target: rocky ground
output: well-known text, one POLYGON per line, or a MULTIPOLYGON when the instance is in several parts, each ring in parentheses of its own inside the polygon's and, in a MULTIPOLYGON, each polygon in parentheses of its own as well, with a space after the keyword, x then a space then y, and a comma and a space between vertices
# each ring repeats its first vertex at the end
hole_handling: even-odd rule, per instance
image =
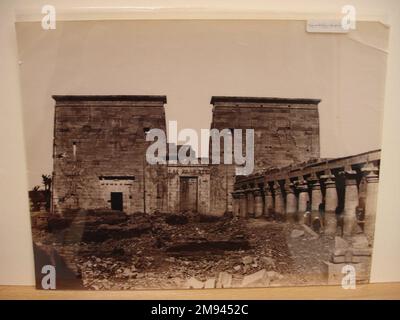
POLYGON ((34 229, 34 241, 41 246, 52 246, 81 277, 85 288, 95 290, 113 290, 171 288, 256 287, 290 285, 325 284, 322 262, 330 257, 334 242, 332 237, 320 236, 296 224, 266 221, 265 219, 241 219, 226 217, 218 219, 199 216, 165 215, 160 214, 149 217, 140 215, 124 219, 119 216, 104 223, 102 216, 85 215, 82 217, 76 216, 68 227, 50 231, 34 229), (116 239, 116 234, 123 235, 116 239))

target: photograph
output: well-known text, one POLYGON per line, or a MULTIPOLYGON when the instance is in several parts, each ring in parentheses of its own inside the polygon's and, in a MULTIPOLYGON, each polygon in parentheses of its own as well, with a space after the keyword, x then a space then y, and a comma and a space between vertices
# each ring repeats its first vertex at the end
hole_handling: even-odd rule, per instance
POLYGON ((365 284, 370 282, 380 171, 384 97, 390 27, 379 22, 357 20, 357 28, 338 32, 319 30, 328 27, 303 20, 244 20, 116 20, 58 21, 54 29, 43 28, 42 22, 16 22, 16 28, 24 136, 27 166, 29 203, 37 289, 108 290, 244 288, 287 287, 321 285, 365 284))

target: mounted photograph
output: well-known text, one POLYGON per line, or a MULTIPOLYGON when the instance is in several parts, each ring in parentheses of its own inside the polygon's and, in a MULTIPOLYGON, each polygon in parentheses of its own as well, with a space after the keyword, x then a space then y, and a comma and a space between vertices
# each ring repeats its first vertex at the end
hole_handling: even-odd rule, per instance
POLYGON ((31 220, 37 289, 113 290, 238 288, 323 285, 355 285, 369 282, 374 237, 381 156, 381 138, 389 28, 379 22, 358 21, 354 30, 326 30, 333 25, 299 20, 94 20, 90 21, 57 21, 55 28, 45 29, 40 22, 20 22, 16 23, 20 74, 31 220))

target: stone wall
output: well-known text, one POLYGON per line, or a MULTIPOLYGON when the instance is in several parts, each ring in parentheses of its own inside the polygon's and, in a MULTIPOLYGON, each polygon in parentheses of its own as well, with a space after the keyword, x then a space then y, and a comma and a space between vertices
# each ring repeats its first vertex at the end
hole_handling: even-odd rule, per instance
POLYGON ((210 186, 211 190, 210 195, 210 212, 212 215, 216 215, 220 216, 228 212, 232 212, 232 198, 231 194, 233 190, 235 178, 235 167, 232 165, 225 165, 221 164, 219 165, 211 165, 211 177, 210 186))
POLYGON ((145 160, 145 152, 150 142, 145 142, 145 133, 146 129, 156 128, 165 129, 165 115, 163 106, 166 101, 165 96, 54 96, 56 103, 55 110, 54 139, 53 210, 59 213, 67 209, 85 209, 110 208, 110 192, 115 191, 123 192, 124 209, 129 213, 140 211, 145 211, 145 200, 149 212, 157 209, 157 199, 161 194, 166 198, 166 192, 162 193, 163 187, 157 187, 158 177, 166 174, 166 168, 147 168, 145 160), (143 175, 146 167, 146 176, 143 175))
MULTIPOLYGON (((110 209, 114 203, 111 199, 111 193, 122 193, 123 210, 128 213, 141 212, 151 213, 158 212, 179 212, 181 208, 180 197, 180 177, 197 177, 197 212, 205 214, 221 215, 232 210, 232 195, 235 179, 235 166, 227 164, 189 165, 148 165, 145 158, 146 149, 152 142, 145 142, 146 131, 153 128, 166 129, 164 106, 167 97, 161 96, 54 96, 55 102, 54 144, 53 211, 60 213, 67 209, 110 209)), ((229 97, 213 97, 211 102, 214 106, 211 129, 255 129, 254 155, 256 171, 272 167, 280 167, 319 157, 319 139, 318 100, 304 99, 252 98, 229 97)), ((223 143, 221 139, 221 161, 223 158, 223 143)))
POLYGON ((173 213, 180 212, 181 203, 180 202, 180 182, 182 177, 197 177, 197 212, 203 214, 209 214, 210 210, 210 167, 207 165, 200 165, 168 165, 168 212, 173 213))
MULTIPOLYGON (((305 161, 312 159, 319 158, 320 154, 319 137, 319 123, 318 104, 321 100, 305 99, 261 98, 239 97, 214 97, 210 100, 213 105, 213 111, 211 129, 242 129, 243 154, 245 150, 245 129, 254 129, 254 172, 273 167, 280 167, 305 161)), ((228 165, 216 165, 212 167, 211 184, 211 213, 219 215, 232 211, 232 193, 235 177, 235 167, 228 165)), ((223 139, 221 139, 220 147, 221 153, 221 164, 223 161, 223 139)))
POLYGON ((319 131, 319 117, 318 108, 319 100, 304 99, 263 98, 233 97, 213 97, 211 101, 213 105, 213 115, 211 128, 216 128, 220 130, 227 128, 238 129, 254 129, 255 138, 254 149, 255 171, 271 167, 281 167, 313 159, 319 158, 320 154, 319 131))

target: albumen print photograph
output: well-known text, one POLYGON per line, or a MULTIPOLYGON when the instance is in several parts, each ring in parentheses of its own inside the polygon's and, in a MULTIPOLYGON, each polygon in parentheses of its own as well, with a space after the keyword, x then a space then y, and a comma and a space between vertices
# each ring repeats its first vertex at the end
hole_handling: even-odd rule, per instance
POLYGON ((389 28, 380 22, 359 21, 356 28, 339 32, 324 32, 302 20, 96 20, 92 21, 58 21, 55 28, 43 28, 41 22, 16 22, 28 181, 37 289, 112 290, 234 288, 321 285, 341 285, 345 276, 355 283, 368 283, 372 256, 381 156, 381 135, 389 28))

